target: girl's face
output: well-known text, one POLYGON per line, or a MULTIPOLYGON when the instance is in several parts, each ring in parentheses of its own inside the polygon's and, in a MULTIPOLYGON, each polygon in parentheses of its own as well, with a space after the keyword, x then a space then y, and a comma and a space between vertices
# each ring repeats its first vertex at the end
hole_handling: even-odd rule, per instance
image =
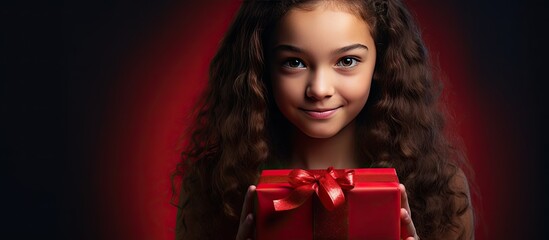
POLYGON ((330 138, 352 123, 367 102, 376 59, 376 50, 374 41, 370 33, 370 27, 363 19, 347 11, 320 3, 313 10, 291 9, 279 22, 274 34, 273 55, 271 68, 274 98, 281 112, 286 118, 306 135, 316 138, 330 138))

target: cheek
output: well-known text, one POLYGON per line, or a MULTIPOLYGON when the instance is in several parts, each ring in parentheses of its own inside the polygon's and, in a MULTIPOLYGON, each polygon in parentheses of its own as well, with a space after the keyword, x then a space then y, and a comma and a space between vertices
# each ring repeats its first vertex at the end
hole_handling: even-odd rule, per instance
POLYGON ((352 79, 348 79, 348 81, 344 81, 341 86, 341 93, 348 101, 360 103, 362 104, 365 103, 369 95, 370 88, 371 84, 371 76, 367 75, 363 75, 361 76, 356 76, 352 79))
POLYGON ((273 79, 273 93, 278 104, 279 103, 289 103, 298 101, 302 99, 304 95, 304 88, 302 82, 304 82, 297 79, 285 77, 281 77, 275 74, 272 79, 273 79))
POLYGON ((349 95, 353 97, 354 99, 363 103, 363 105, 367 101, 370 91, 373 76, 375 65, 375 52, 374 55, 369 57, 372 59, 365 64, 361 66, 362 68, 359 74, 353 77, 352 81, 349 81, 348 84, 347 89, 349 89, 349 95))

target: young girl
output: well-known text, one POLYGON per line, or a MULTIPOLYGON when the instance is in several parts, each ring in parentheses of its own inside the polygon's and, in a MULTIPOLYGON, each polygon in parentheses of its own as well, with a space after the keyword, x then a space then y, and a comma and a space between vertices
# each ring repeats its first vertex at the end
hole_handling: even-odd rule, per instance
POLYGON ((238 14, 211 63, 208 87, 196 110, 196 120, 190 129, 191 137, 175 175, 183 177, 177 224, 177 239, 253 239, 253 194, 261 169, 280 168, 324 169, 329 168, 392 167, 396 169, 401 183, 402 206, 401 213, 402 239, 473 239, 473 218, 467 180, 462 169, 466 167, 463 156, 443 134, 445 122, 438 99, 439 85, 432 77, 427 53, 416 25, 404 3, 399 0, 326 0, 318 1, 296 0, 251 0, 243 2, 238 14))

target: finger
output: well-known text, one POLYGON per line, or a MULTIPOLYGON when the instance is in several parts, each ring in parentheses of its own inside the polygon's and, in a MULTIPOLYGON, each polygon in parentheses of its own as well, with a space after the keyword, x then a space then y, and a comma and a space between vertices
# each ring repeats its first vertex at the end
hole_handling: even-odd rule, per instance
POLYGON ((246 216, 251 212, 252 206, 251 206, 253 201, 251 200, 255 192, 256 187, 253 185, 251 185, 248 189, 246 194, 241 212, 240 222, 242 225, 242 223, 245 219, 246 216))
POLYGON ((404 208, 401 208, 401 214, 400 212, 401 222, 401 238, 404 239, 408 240, 409 239, 414 240, 416 235, 416 230, 410 215, 409 214, 404 208))
POLYGON ((236 238, 237 240, 248 239, 252 229, 253 221, 253 216, 251 213, 247 215, 241 223, 239 227, 238 232, 236 238))
POLYGON ((405 209, 411 217, 412 212, 411 212, 409 204, 406 190, 404 185, 403 184, 399 184, 399 188, 401 192, 401 207, 405 209))

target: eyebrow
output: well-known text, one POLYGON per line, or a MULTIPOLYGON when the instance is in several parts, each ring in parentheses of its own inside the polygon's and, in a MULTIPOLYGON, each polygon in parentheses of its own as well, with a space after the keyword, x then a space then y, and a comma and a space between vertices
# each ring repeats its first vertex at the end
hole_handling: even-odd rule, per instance
POLYGON ((337 49, 331 53, 334 54, 340 54, 351 50, 358 49, 363 49, 368 50, 368 47, 362 44, 357 44, 359 43, 355 44, 354 44, 337 49))
MULTIPOLYGON (((335 55, 339 54, 356 49, 363 49, 368 50, 368 47, 362 44, 360 44, 356 43, 351 45, 340 48, 333 51, 331 53, 335 55)), ((273 48, 273 51, 288 51, 298 53, 302 53, 306 52, 302 49, 291 45, 281 44, 282 45, 278 45, 273 48)))

